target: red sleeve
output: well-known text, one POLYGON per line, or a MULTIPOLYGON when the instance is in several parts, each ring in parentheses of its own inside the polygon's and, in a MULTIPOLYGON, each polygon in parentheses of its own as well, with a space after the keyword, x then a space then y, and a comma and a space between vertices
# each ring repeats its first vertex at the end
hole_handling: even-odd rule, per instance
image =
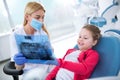
POLYGON ((92 72, 94 68, 98 62, 99 58, 99 56, 97 52, 93 50, 89 50, 79 56, 78 60, 81 61, 79 63, 68 61, 64 61, 61 67, 69 70, 81 75, 84 75, 88 73, 88 72, 92 72), (82 58, 83 56, 82 60, 80 59, 82 55, 82 58))
POLYGON ((45 80, 53 80, 53 77, 54 79, 59 69, 59 66, 56 66, 47 76, 45 80))
MULTIPOLYGON (((56 66, 47 76, 45 80, 52 80, 56 75, 60 67, 61 66, 56 66)), ((61 65, 63 63, 60 61, 64 61, 63 60, 67 54, 71 53, 73 50, 74 49, 69 49, 64 56, 63 59, 58 59, 59 64, 61 65)))

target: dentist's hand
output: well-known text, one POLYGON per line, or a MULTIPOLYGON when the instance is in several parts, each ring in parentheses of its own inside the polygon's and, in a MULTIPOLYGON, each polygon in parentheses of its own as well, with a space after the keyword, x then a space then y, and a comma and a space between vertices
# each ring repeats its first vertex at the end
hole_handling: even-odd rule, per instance
POLYGON ((55 60, 47 60, 43 63, 46 64, 50 65, 48 64, 50 64, 58 66, 59 64, 57 59, 53 59, 55 60))
POLYGON ((21 53, 17 53, 14 57, 15 64, 20 65, 24 65, 27 61, 27 60, 23 54, 21 53))

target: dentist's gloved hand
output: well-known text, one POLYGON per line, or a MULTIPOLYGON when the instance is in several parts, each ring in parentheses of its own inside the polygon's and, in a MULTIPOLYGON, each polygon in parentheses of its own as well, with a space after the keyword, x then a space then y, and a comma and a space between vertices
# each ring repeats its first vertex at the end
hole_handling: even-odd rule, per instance
POLYGON ((14 56, 14 60, 17 65, 24 65, 27 61, 27 60, 23 54, 22 53, 18 53, 14 56))
POLYGON ((56 59, 52 60, 47 60, 43 63, 46 64, 50 64, 55 65, 59 65, 58 60, 56 59))

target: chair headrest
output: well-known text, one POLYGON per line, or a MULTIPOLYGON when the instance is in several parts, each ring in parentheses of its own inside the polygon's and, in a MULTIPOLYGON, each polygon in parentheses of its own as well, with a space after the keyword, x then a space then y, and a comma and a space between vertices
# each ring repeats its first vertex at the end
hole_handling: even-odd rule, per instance
POLYGON ((100 58, 99 62, 96 67, 92 75, 90 76, 93 77, 97 77, 110 76, 114 76, 118 75, 118 74, 120 67, 120 61, 119 63, 120 59, 120 39, 114 36, 102 36, 100 39, 100 40, 96 46, 95 45, 94 49, 97 50, 100 56, 100 58))
POLYGON ((120 35, 120 30, 114 29, 108 29, 110 30, 106 30, 105 33, 108 32, 114 32, 120 35))
POLYGON ((108 29, 110 30, 106 30, 104 33, 105 35, 110 36, 114 36, 119 38, 120 40, 120 30, 116 29, 108 29))

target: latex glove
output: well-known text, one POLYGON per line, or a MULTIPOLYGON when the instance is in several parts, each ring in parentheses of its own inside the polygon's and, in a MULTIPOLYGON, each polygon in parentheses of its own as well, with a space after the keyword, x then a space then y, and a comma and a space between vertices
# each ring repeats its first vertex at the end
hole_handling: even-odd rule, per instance
POLYGON ((27 60, 22 53, 18 53, 14 56, 14 60, 17 65, 24 65, 27 61, 27 60))
POLYGON ((56 59, 54 60, 46 60, 44 64, 48 64, 55 65, 59 65, 58 60, 56 59))

